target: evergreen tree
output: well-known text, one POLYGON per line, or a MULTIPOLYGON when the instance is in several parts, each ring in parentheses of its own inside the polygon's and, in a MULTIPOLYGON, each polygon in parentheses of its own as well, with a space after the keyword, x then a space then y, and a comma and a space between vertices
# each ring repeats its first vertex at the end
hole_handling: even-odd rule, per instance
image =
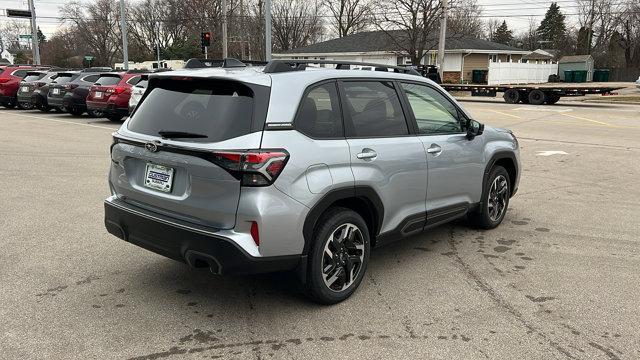
POLYGON ((583 55, 590 54, 591 45, 590 42, 593 36, 593 31, 586 27, 581 27, 578 32, 577 39, 576 54, 583 55))
POLYGON ((539 36, 539 40, 543 42, 542 47, 549 47, 555 49, 562 49, 566 38, 565 16, 561 13, 560 8, 556 3, 552 3, 546 13, 545 16, 537 30, 539 36))
POLYGON ((509 30, 505 20, 503 20, 503 22, 496 30, 491 39, 495 42, 507 45, 511 44, 513 40, 513 35, 511 30, 509 30))
POLYGON ((37 30, 38 42, 41 44, 45 42, 46 42, 46 37, 42 32, 40 28, 38 26, 37 30))

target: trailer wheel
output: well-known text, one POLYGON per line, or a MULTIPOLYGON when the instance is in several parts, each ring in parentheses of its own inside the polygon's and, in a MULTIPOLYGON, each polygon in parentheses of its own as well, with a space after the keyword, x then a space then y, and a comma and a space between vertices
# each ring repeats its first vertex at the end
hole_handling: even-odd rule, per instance
POLYGON ((550 105, 556 104, 560 99, 560 96, 556 94, 549 94, 547 97, 546 103, 550 105))
POLYGON ((506 90, 503 96, 504 99, 506 103, 515 104, 519 102, 520 100, 520 95, 518 91, 513 89, 509 89, 507 90, 506 90))
POLYGON ((546 95, 543 91, 538 89, 533 89, 535 90, 530 91, 528 97, 529 103, 533 105, 542 105, 546 100, 546 95))

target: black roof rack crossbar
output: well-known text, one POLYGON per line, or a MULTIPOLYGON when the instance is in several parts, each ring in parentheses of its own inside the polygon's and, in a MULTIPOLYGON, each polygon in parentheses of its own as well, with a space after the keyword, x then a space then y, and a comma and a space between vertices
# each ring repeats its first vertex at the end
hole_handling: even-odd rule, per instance
POLYGON ((214 59, 204 59, 190 58, 185 64, 184 68, 187 69, 208 68, 212 67, 223 68, 235 68, 246 67, 246 64, 241 61, 234 58, 214 59))
POLYGON ((376 63, 359 62, 353 61, 329 60, 295 59, 278 59, 270 61, 265 67, 263 72, 268 73, 276 73, 296 71, 302 71, 306 69, 308 64, 325 64, 336 65, 335 69, 344 69, 349 70, 353 66, 366 66, 374 68, 375 71, 387 71, 391 70, 394 72, 421 76, 421 74, 413 68, 409 66, 395 66, 376 63))

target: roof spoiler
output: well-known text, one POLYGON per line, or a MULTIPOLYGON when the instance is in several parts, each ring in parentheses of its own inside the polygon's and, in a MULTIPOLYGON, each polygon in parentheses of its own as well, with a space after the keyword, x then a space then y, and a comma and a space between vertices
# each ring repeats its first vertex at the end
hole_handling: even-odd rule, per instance
POLYGON ((335 69, 342 70, 350 70, 352 66, 366 66, 374 68, 377 71, 394 71, 392 72, 421 76, 421 74, 412 67, 408 66, 396 66, 374 63, 333 60, 320 60, 298 59, 279 59, 270 61, 264 68, 264 73, 276 73, 296 71, 304 71, 309 64, 326 64, 335 65, 335 69))
POLYGON ((212 67, 219 68, 235 68, 246 67, 246 64, 243 62, 234 58, 214 59, 204 59, 190 58, 185 64, 184 68, 187 69, 210 68, 212 67))

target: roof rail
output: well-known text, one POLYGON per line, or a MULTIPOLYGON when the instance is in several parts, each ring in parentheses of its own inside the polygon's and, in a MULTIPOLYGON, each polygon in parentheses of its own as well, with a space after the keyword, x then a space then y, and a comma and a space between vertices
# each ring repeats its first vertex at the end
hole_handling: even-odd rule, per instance
POLYGON ((351 61, 331 60, 321 60, 299 59, 277 59, 269 62, 265 67, 264 72, 267 73, 276 73, 296 71, 302 71, 306 69, 308 64, 327 64, 336 65, 335 69, 342 69, 347 70, 351 69, 351 66, 368 66, 374 68, 375 71, 387 71, 391 70, 394 72, 421 76, 421 74, 413 68, 409 66, 393 66, 383 64, 351 61))
POLYGON ((245 63, 241 61, 234 58, 214 59, 204 59, 190 58, 185 64, 184 68, 186 69, 209 68, 209 67, 232 68, 246 67, 245 63))

